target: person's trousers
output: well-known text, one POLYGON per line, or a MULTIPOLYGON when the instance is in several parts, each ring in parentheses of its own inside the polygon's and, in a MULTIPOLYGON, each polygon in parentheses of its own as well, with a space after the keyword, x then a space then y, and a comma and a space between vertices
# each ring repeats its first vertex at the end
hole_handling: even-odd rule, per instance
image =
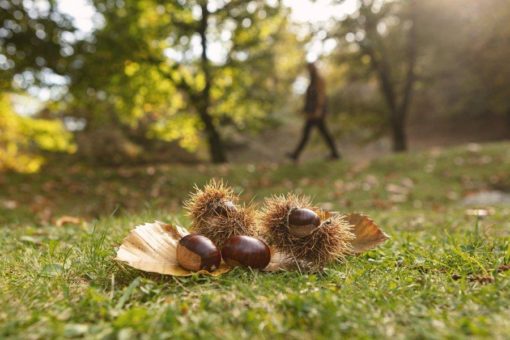
POLYGON ((308 119, 305 124, 303 130, 301 139, 296 149, 292 154, 293 158, 297 159, 302 151, 308 142, 313 127, 317 127, 322 136, 329 148, 331 152, 331 157, 339 157, 339 154, 336 148, 334 141, 327 128, 324 119, 308 119))

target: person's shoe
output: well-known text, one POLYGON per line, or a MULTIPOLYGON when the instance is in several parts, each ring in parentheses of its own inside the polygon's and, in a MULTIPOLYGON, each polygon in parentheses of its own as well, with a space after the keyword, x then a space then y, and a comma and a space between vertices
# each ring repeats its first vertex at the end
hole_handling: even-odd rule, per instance
POLYGON ((340 160, 341 160, 342 156, 341 158, 341 155, 337 154, 333 154, 329 156, 328 155, 327 160, 333 161, 340 160))
POLYGON ((292 161, 296 162, 298 160, 298 156, 297 156, 293 153, 289 152, 285 154, 286 157, 292 161))

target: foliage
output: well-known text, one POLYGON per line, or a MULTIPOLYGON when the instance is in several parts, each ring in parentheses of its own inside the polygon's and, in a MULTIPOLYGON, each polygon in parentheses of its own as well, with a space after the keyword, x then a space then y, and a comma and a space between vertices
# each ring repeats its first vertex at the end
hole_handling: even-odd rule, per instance
POLYGON ((72 135, 66 130, 60 121, 46 119, 23 117, 16 114, 12 111, 8 95, 2 95, 0 98, 0 171, 5 170, 12 170, 20 172, 37 172, 45 160, 37 151, 41 150, 48 151, 73 152, 75 148, 72 142, 72 135))
POLYGON ((13 111, 10 101, 10 93, 22 93, 35 87, 52 87, 55 76, 66 74, 69 56, 72 52, 72 39, 74 28, 70 19, 57 10, 56 1, 15 0, 9 1, 1 0, 0 5, 0 166, 0 171, 5 169, 23 172, 36 172, 45 161, 41 151, 59 151, 72 152, 75 148, 72 142, 72 136, 64 127, 60 121, 19 116, 13 111))
POLYGON ((394 151, 403 151, 407 149, 407 142, 405 126, 416 80, 417 45, 416 22, 415 14, 417 10, 413 0, 399 2, 359 1, 357 12, 338 23, 334 29, 333 36, 337 37, 339 47, 336 56, 337 62, 343 63, 350 62, 351 66, 350 78, 354 80, 364 80, 369 83, 373 80, 377 83, 379 94, 384 103, 384 116, 383 120, 391 132, 394 151))
POLYGON ((429 1, 422 6, 421 16, 427 19, 422 28, 428 47, 427 52, 423 59, 424 81, 420 95, 420 104, 437 116, 446 115, 461 115, 468 116, 485 115, 489 117, 493 115, 510 115, 510 106, 507 99, 510 88, 510 67, 506 60, 510 51, 507 42, 510 37, 510 29, 508 23, 510 15, 510 3, 494 0, 479 2, 474 0, 456 1, 446 3, 439 1, 429 1))
POLYGON ((58 11, 55 0, 0 0, 0 91, 12 90, 14 88, 27 88, 31 86, 43 85, 48 83, 48 75, 55 74, 66 75, 67 57, 73 52, 71 38, 74 28, 70 19, 58 11))
MULTIPOLYGON (((306 24, 294 24, 283 1, 263 0, 236 1, 214 0, 173 1, 151 0, 92 0, 91 4, 97 12, 94 31, 87 35, 76 31, 72 19, 59 12, 58 0, 0 0, 0 92, 49 93, 57 102, 49 103, 49 116, 79 122, 75 133, 84 158, 100 159, 139 160, 147 153, 161 154, 156 146, 167 147, 178 159, 175 144, 202 157, 207 148, 212 160, 222 162, 226 160, 226 149, 235 147, 240 135, 264 130, 298 106, 292 84, 303 65, 306 24), (105 140, 109 141, 109 148, 104 148, 105 140)), ((330 109, 338 119, 335 129, 365 140, 391 133, 396 150, 406 148, 406 121, 439 120, 454 115, 510 116, 508 96, 510 92, 509 30, 510 5, 500 0, 468 1, 360 0, 355 2, 359 9, 351 15, 328 23, 327 31, 317 33, 317 39, 336 40, 337 47, 327 60, 330 109)), ((345 0, 330 0, 341 4, 345 0)))
POLYGON ((475 0, 465 1, 436 1, 416 2, 414 10, 410 11, 411 1, 358 1, 359 11, 341 21, 329 34, 338 40, 338 47, 329 60, 332 70, 329 78, 342 80, 341 85, 333 88, 332 109, 337 113, 341 113, 347 122, 345 130, 353 131, 356 124, 363 133, 363 138, 370 133, 376 139, 392 125, 386 91, 382 88, 381 77, 373 63, 373 55, 380 60, 395 93, 396 102, 402 102, 409 73, 410 14, 415 27, 414 39, 416 59, 414 67, 415 85, 409 110, 413 121, 436 121, 455 115, 473 116, 484 115, 489 119, 495 115, 510 115, 507 97, 510 90, 509 75, 510 69, 505 61, 509 52, 507 41, 510 33, 507 23, 510 16, 510 8, 507 3, 497 0, 492 0, 481 3, 475 0), (376 53, 369 53, 371 49, 376 53))
POLYGON ((226 2, 218 0, 188 2, 151 0, 135 1, 91 1, 98 14, 95 29, 90 36, 77 34, 70 18, 59 12, 56 0, 27 1, 0 2, 2 24, 0 32, 0 65, 4 71, 1 77, 1 90, 28 90, 33 94, 38 86, 61 85, 60 102, 51 104, 52 116, 80 121, 80 126, 86 125, 82 135, 106 127, 111 128, 123 140, 129 139, 138 149, 153 145, 146 138, 168 141, 177 140, 186 150, 195 151, 201 148, 203 131, 209 146, 216 144, 221 147, 221 135, 234 135, 241 131, 262 129, 273 112, 286 102, 284 94, 292 82, 302 55, 297 41, 288 28, 288 11, 280 2, 259 0, 226 2))
POLYGON ((76 68, 73 72, 71 92, 73 96, 70 115, 78 114, 86 119, 90 129, 105 122, 119 122, 131 129, 138 128, 143 135, 166 140, 179 140, 182 146, 195 151, 199 144, 201 131, 232 128, 242 130, 259 126, 278 104, 284 102, 281 95, 292 82, 292 61, 279 70, 281 56, 277 56, 281 43, 286 41, 290 52, 297 47, 290 45, 292 40, 287 39, 287 14, 280 4, 270 5, 262 1, 236 1, 228 3, 220 1, 195 1, 182 5, 179 1, 162 2, 153 0, 114 2, 97 0, 93 3, 104 19, 105 25, 96 32, 90 42, 84 42, 76 56, 76 68), (206 26, 202 27, 201 7, 208 8, 206 26), (206 55, 201 54, 204 46, 207 50, 206 55))

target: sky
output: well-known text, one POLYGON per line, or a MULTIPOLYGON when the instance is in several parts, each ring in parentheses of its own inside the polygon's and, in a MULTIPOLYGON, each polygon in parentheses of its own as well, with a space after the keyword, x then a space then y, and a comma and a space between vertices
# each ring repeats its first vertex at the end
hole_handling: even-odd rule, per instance
MULTIPOLYGON (((340 18, 347 14, 352 13, 356 8, 356 0, 345 0, 343 4, 334 6, 330 4, 331 0, 317 0, 313 1, 307 0, 284 0, 285 5, 291 8, 293 21, 302 22, 319 22, 333 17, 340 18)), ((82 30, 86 32, 92 30, 93 26, 94 8, 88 4, 87 0, 59 0, 59 8, 66 13, 70 14, 75 20, 77 26, 82 30)))
POLYGON ((319 22, 331 18, 343 18, 345 15, 353 13, 356 9, 356 0, 346 0, 340 5, 331 5, 331 0, 318 0, 314 1, 306 0, 284 0, 285 5, 291 8, 292 12, 292 19, 298 22, 312 22, 310 23, 319 22))
MULTIPOLYGON (((301 23, 310 23, 315 26, 319 25, 331 18, 341 18, 348 14, 353 13, 356 9, 356 0, 346 0, 340 5, 331 5, 329 0, 284 0, 285 5, 291 8, 291 17, 293 21, 301 23)), ((87 0, 60 0, 59 5, 60 9, 74 18, 76 26, 85 34, 93 30, 95 13, 93 7, 89 4, 87 0)), ((317 39, 311 43, 308 47, 309 52, 307 58, 310 62, 316 60, 321 54, 329 52, 335 46, 330 42, 324 44, 317 39)), ((212 57, 214 60, 214 51, 212 51, 212 57)))

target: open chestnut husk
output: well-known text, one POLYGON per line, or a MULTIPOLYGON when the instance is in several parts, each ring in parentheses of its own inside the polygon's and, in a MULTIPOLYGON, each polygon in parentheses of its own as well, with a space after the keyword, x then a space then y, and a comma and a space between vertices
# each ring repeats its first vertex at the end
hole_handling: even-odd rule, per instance
POLYGON ((352 233, 352 227, 342 215, 330 213, 313 206, 308 197, 289 194, 284 196, 274 196, 266 199, 260 219, 261 234, 276 251, 303 270, 314 272, 320 270, 326 265, 334 261, 339 260, 352 253, 352 242, 356 236, 352 233))
POLYGON ((289 232, 293 235, 297 237, 304 237, 309 235, 320 226, 321 222, 320 218, 317 213, 310 209, 304 208, 295 208, 290 211, 288 218, 288 222, 289 232))
POLYGON ((176 249, 177 255, 177 261, 179 265, 188 270, 195 271, 205 270, 210 272, 220 267, 221 259, 221 253, 211 240, 204 236, 195 234, 190 234, 183 237, 179 242, 176 249))
POLYGON ((264 242, 256 238, 248 236, 233 236, 224 243, 221 253, 224 261, 231 266, 245 266, 257 269, 263 269, 269 264, 271 257, 270 247, 264 242))
POLYGON ((192 221, 191 232, 205 236, 212 240, 220 249, 226 240, 232 236, 239 235, 255 236, 259 233, 256 227, 255 212, 253 208, 239 204, 239 198, 229 186, 225 185, 222 181, 212 180, 201 189, 197 187, 195 192, 190 197, 185 206, 192 221))

